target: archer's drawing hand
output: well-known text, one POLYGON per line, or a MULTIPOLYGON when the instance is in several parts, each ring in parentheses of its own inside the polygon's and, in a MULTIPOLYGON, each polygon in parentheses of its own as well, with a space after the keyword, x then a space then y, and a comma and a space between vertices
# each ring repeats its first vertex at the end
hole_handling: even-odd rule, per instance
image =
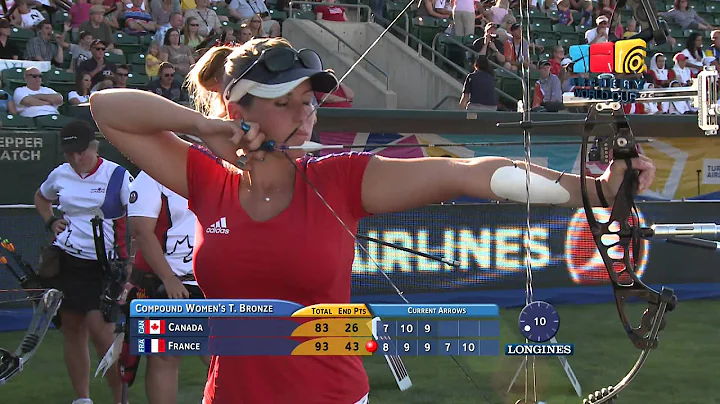
POLYGON ((266 153, 265 151, 257 151, 262 145, 266 138, 265 134, 261 132, 259 124, 252 122, 243 121, 240 125, 241 129, 241 133, 239 135, 235 135, 231 140, 236 146, 236 158, 246 155, 247 159, 243 168, 245 170, 252 170, 253 163, 264 160, 266 153), (245 125, 247 126, 245 128, 241 127, 245 125), (249 130, 245 131, 246 130, 249 126, 249 130))
MULTIPOLYGON (((198 135, 213 153, 224 160, 235 164, 239 155, 246 154, 242 152, 258 149, 266 137, 259 130, 259 125, 255 123, 247 122, 250 127, 248 131, 243 130, 243 126, 242 122, 229 119, 219 118, 204 118, 198 127, 198 135)), ((248 157, 264 158, 264 152, 257 152, 255 153, 248 153, 248 157)))
POLYGON ((66 228, 68 224, 68 222, 64 219, 58 219, 60 220, 56 220, 51 226, 51 229, 54 235, 56 236, 63 232, 66 228))
MULTIPOLYGON (((624 160, 613 160, 608 168, 602 176, 604 192, 606 197, 611 196, 613 197, 617 194, 627 169, 627 165, 624 160)), ((656 168, 652 160, 645 156, 641 156, 631 159, 632 169, 639 171, 637 194, 641 194, 648 190, 653 181, 655 176, 656 168)))

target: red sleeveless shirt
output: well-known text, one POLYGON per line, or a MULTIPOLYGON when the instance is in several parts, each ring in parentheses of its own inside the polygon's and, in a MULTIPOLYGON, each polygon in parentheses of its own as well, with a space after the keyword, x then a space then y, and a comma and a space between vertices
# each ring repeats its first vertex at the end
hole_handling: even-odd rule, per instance
MULTIPOLYGON (((296 173, 294 193, 290 205, 276 217, 263 222, 256 222, 249 217, 239 203, 240 172, 236 168, 197 146, 192 146, 188 152, 187 171, 190 209, 196 214, 198 221, 193 262, 196 280, 208 299, 279 299, 292 301, 305 306, 320 303, 350 303, 351 272, 355 248, 353 239, 308 185, 300 174, 296 173)), ((360 356, 295 357, 287 356, 262 357, 254 356, 241 357, 213 356, 204 395, 205 404, 304 404, 352 404, 365 396, 369 390, 368 380, 360 356)), ((354 233, 361 218, 369 215, 361 204, 361 186, 364 172, 371 156, 367 154, 345 153, 295 162, 354 233)))

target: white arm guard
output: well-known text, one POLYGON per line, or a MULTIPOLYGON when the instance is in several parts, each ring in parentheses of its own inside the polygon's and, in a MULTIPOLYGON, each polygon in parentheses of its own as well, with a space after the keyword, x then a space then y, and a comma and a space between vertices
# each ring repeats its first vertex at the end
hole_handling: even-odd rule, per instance
MULTIPOLYGON (((526 186, 526 173, 525 169, 515 166, 504 166, 499 168, 493 173, 490 184, 492 192, 500 198, 518 202, 527 203, 528 198, 526 186)), ((570 194, 560 183, 546 178, 530 171, 530 203, 539 204, 551 204, 556 205, 567 203, 570 199, 570 194)))

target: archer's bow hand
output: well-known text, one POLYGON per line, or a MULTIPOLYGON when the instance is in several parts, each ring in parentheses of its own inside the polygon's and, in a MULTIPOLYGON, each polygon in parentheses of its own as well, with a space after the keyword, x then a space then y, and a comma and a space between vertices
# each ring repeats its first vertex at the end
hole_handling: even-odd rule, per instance
MULTIPOLYGON (((627 163, 623 160, 613 160, 605 172, 601 177, 603 184, 603 192, 608 199, 613 198, 617 195, 624 178, 627 170, 627 163)), ((631 159, 632 169, 639 172, 638 179, 638 184, 637 195, 641 194, 648 190, 653 181, 655 176, 656 168, 652 160, 643 155, 631 159)))

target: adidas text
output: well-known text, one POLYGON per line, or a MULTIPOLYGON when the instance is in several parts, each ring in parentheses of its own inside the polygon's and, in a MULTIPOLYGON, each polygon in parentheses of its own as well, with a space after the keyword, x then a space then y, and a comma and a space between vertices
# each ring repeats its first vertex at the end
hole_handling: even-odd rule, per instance
POLYGON ((206 233, 215 234, 229 234, 229 230, 227 227, 226 217, 223 217, 206 229, 206 233))

